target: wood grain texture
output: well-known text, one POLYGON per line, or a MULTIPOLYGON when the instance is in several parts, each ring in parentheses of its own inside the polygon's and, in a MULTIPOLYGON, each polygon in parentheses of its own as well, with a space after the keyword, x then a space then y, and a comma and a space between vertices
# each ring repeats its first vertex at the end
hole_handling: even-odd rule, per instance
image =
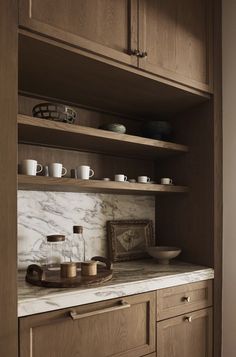
POLYGON ((17 160, 17 78, 17 1, 13 0, 0 2, 0 46, 1 50, 0 63, 0 100, 1 114, 0 119, 1 123, 0 138, 0 165, 1 169, 0 182, 0 223, 1 227, 0 246, 0 258, 1 266, 0 283, 2 287, 0 290, 0 355, 4 357, 17 357, 18 345, 17 302, 17 284, 16 280, 17 272, 17 247, 16 228, 17 224, 16 211, 16 198, 17 178, 16 174, 17 160))
POLYGON ((96 314, 96 310, 99 311, 103 309, 115 307, 119 303, 120 299, 116 299, 105 302, 91 304, 73 308, 78 313, 95 312, 92 316, 76 320, 72 320, 69 314, 72 309, 65 309, 53 312, 26 317, 20 319, 20 332, 21 338, 20 347, 21 357, 65 357, 69 356, 92 357, 102 357, 106 356, 121 357, 139 357, 151 353, 155 351, 155 293, 147 293, 124 298, 125 301, 132 306, 123 310, 112 311, 102 314, 96 314))
POLYGON ((165 201, 161 196, 156 202, 156 223, 158 228, 157 233, 157 239, 160 245, 178 246, 182 249, 181 260, 207 266, 214 267, 214 146, 213 129, 214 125, 212 107, 212 101, 211 101, 183 113, 175 118, 172 122, 175 131, 180 140, 189 146, 189 154, 183 155, 160 162, 156 166, 156 178, 163 177, 171 177, 175 182, 187 185, 190 189, 189 195, 179 197, 179 199, 167 197, 165 201))
POLYGON ((202 309, 209 307, 213 305, 213 280, 204 281, 190 284, 187 284, 171 288, 162 289, 157 291, 157 321, 162 320, 177 316, 186 313, 202 309))
POLYGON ((213 357, 213 352, 212 348, 213 340, 212 326, 213 322, 212 312, 212 308, 208 308, 166 320, 157 323, 157 357, 164 357, 213 357), (185 320, 190 317, 191 319, 191 323, 185 320))
POLYGON ((112 61, 106 60, 83 51, 41 36, 21 30, 19 40, 19 87, 20 91, 31 93, 51 98, 57 101, 63 100, 76 105, 82 105, 95 108, 113 113, 122 113, 137 118, 147 118, 151 116, 163 115, 167 116, 204 101, 209 98, 207 94, 165 79, 112 61))
POLYGON ((142 137, 116 133, 108 131, 77 125, 55 122, 47 120, 30 117, 18 114, 18 134, 19 142, 37 144, 47 146, 85 151, 105 153, 128 157, 138 157, 155 158, 187 152, 188 150, 187 146, 163 141, 144 138, 142 137))
POLYGON ((121 182, 97 180, 83 180, 67 178, 57 178, 40 176, 36 176, 18 175, 18 188, 22 190, 37 190, 48 191, 71 192, 92 192, 109 193, 132 194, 153 195, 161 193, 163 194, 188 193, 188 188, 184 186, 172 186, 153 184, 145 184, 137 183, 121 182))
POLYGON ((20 0, 20 15, 19 22, 21 27, 26 28, 30 30, 55 39, 100 55, 106 57, 131 65, 137 65, 137 57, 130 54, 131 45, 135 44, 133 39, 137 37, 137 1, 131 0, 96 0, 92 1, 74 0, 47 0, 43 1, 33 0, 20 0))
POLYGON ((54 162, 61 162, 67 169, 67 175, 64 177, 71 177, 70 170, 76 168, 81 165, 89 165, 95 172, 93 179, 101 180, 102 178, 107 177, 113 180, 115 174, 124 174, 130 178, 136 178, 140 175, 144 175, 154 178, 154 162, 146 159, 136 158, 130 158, 86 152, 59 149, 33 145, 27 145, 19 144, 18 149, 18 159, 20 164, 23 159, 33 158, 43 165, 47 165, 54 162))
POLYGON ((158 74, 164 77, 169 78, 181 83, 207 91, 211 91, 212 78, 210 74, 212 44, 213 39, 212 34, 212 5, 211 0, 204 1, 184 0, 174 2, 171 0, 140 0, 139 25, 140 51, 147 51, 147 57, 139 59, 139 67, 147 71, 158 74))
POLYGON ((222 28, 221 24, 222 18, 222 0, 216 0, 214 3, 214 77, 214 87, 215 87, 213 103, 214 123, 214 270, 215 274, 214 285, 214 357, 221 357, 222 331, 222 238, 223 216, 223 189, 222 184, 223 180, 222 176, 223 166, 222 154, 223 150, 222 127, 222 32, 221 34, 222 28))

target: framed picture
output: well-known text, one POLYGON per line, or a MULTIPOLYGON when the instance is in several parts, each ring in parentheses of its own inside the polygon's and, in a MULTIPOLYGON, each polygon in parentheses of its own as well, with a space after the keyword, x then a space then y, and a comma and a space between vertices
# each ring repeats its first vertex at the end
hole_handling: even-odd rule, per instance
POLYGON ((153 225, 151 220, 116 220, 112 221, 108 221, 107 226, 108 246, 109 258, 114 262, 131 260, 144 258, 148 256, 146 252, 146 247, 149 246, 155 245, 153 231, 153 225))

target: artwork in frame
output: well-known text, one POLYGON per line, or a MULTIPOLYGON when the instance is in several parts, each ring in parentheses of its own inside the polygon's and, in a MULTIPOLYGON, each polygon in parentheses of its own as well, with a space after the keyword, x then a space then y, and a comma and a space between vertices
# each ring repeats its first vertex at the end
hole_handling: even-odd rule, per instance
POLYGON ((108 249, 109 257, 113 262, 125 261, 145 258, 148 256, 146 252, 146 247, 155 245, 155 241, 153 231, 153 225, 151 220, 115 220, 107 222, 108 249))

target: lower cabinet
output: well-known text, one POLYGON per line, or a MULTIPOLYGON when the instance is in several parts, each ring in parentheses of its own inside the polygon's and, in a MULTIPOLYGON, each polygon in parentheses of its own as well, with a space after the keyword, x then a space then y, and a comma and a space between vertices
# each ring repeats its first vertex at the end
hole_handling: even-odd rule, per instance
POLYGON ((161 321, 157 323, 157 357, 213 357, 212 347, 213 343, 212 330, 212 308, 205 308, 207 309, 200 310, 176 317, 161 321))
POLYGON ((147 355, 154 357, 156 348, 155 337, 156 311, 156 294, 153 292, 108 301, 100 303, 90 304, 67 309, 20 318, 20 357, 119 357, 139 357, 147 355))

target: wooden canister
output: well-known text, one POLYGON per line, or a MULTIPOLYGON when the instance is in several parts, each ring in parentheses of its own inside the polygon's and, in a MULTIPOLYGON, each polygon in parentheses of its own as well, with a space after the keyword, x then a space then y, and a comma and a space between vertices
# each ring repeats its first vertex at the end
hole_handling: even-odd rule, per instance
POLYGON ((97 262, 92 260, 90 261, 81 262, 81 275, 86 276, 93 276, 97 275, 97 262))
POLYGON ((61 263, 61 277, 64 278, 73 278, 77 276, 77 264, 73 262, 63 262, 65 263, 61 263))

